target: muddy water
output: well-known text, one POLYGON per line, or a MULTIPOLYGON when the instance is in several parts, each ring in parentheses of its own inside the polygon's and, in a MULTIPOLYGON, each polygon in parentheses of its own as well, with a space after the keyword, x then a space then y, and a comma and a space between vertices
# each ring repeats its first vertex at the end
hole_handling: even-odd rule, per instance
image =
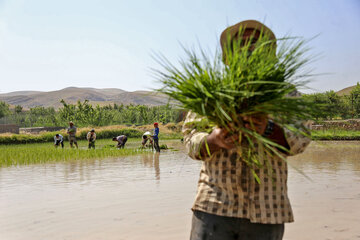
MULTIPOLYGON (((165 151, 158 155, 152 153, 123 158, 40 165, 0 168, 0 240, 9 240, 74 239, 79 240, 108 239, 188 239, 191 221, 191 206, 195 195, 200 163, 190 159, 185 155, 180 144, 173 142, 167 145, 173 145, 181 151, 165 151)), ((289 162, 294 166, 289 172, 289 192, 296 218, 295 223, 286 225, 285 239, 360 239, 360 142, 330 142, 326 143, 312 143, 304 154, 291 158, 289 162), (294 169, 302 170, 307 178, 294 169)))
POLYGON ((290 168, 290 174, 288 182, 289 191, 289 195, 295 215, 295 222, 291 224, 286 225, 285 239, 314 240, 314 239, 341 240, 360 239, 360 142, 323 142, 319 143, 312 142, 311 144, 303 154, 293 157, 289 161, 293 168, 290 168), (302 171, 310 180, 307 179, 297 171, 293 169, 295 168, 302 171))

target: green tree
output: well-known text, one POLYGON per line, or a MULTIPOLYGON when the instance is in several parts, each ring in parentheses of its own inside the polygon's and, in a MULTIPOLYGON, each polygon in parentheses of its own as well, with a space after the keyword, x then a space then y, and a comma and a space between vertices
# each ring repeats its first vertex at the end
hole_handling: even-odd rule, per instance
POLYGON ((333 90, 325 92, 325 96, 327 100, 325 110, 327 114, 327 118, 329 119, 333 119, 335 117, 339 116, 340 111, 342 103, 341 98, 340 96, 336 94, 336 93, 333 90))
POLYGON ((4 117, 10 114, 9 105, 10 104, 5 103, 7 102, 1 101, 0 102, 0 118, 4 117))
POLYGON ((16 105, 14 109, 14 111, 16 114, 20 114, 22 112, 23 108, 22 106, 18 105, 16 105))
POLYGON ((358 118, 360 114, 360 85, 358 82, 357 85, 352 90, 349 95, 348 100, 350 104, 351 107, 350 108, 352 118, 358 118))

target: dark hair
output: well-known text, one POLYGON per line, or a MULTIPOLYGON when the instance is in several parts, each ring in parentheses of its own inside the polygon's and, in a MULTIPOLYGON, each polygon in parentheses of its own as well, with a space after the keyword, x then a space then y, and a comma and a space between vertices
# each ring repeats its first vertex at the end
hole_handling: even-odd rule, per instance
POLYGON ((58 135, 60 134, 56 134, 56 137, 60 136, 58 135))
POLYGON ((113 142, 114 141, 118 139, 115 137, 112 138, 113 142))

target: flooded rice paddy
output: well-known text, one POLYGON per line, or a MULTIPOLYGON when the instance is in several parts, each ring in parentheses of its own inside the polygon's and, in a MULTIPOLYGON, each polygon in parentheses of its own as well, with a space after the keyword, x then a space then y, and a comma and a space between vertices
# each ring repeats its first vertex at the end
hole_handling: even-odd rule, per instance
MULTIPOLYGON (((99 160, 80 160, 63 163, 39 164, 24 166, 0 168, 0 240, 9 240, 74 239, 78 240, 161 239, 188 239, 191 225, 191 206, 195 196, 198 177, 201 163, 188 158, 184 152, 183 147, 178 141, 166 141, 166 145, 174 147, 180 151, 165 151, 160 154, 150 153, 133 156, 99 160)), ((288 161, 292 166, 289 171, 289 195, 295 215, 295 223, 287 224, 284 239, 304 240, 309 239, 360 239, 360 142, 313 142, 304 154, 293 157, 288 161), (307 179, 294 168, 303 171, 311 180, 307 179)))

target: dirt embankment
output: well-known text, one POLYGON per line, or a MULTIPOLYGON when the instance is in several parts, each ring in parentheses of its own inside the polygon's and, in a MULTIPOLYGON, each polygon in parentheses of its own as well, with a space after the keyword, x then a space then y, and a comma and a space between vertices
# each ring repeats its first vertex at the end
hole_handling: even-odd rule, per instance
POLYGON ((314 124, 310 127, 314 130, 319 130, 338 129, 345 130, 360 131, 360 119, 351 119, 347 120, 341 120, 325 121, 319 124, 314 124))

